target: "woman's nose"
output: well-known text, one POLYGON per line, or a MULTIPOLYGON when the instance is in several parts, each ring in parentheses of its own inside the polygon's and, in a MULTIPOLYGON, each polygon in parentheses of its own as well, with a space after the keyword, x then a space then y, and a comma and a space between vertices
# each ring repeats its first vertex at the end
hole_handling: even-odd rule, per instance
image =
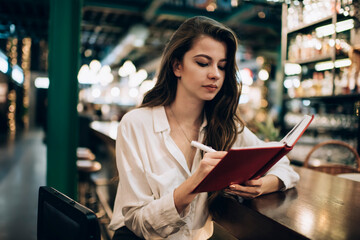
POLYGON ((217 65, 215 66, 211 66, 209 70, 208 77, 212 79, 219 79, 221 76, 220 70, 217 65))

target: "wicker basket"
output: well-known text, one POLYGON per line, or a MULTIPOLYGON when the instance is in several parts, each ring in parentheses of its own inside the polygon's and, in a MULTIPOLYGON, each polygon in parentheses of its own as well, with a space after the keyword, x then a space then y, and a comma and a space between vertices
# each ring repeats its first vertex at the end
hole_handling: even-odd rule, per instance
POLYGON ((329 140, 318 144, 313 147, 307 155, 304 162, 304 167, 331 174, 336 175, 342 173, 359 173, 360 171, 360 159, 359 155, 355 149, 352 146, 345 142, 337 140, 329 140), (343 164, 333 163, 328 163, 317 165, 310 165, 309 162, 311 155, 318 149, 326 145, 339 145, 344 147, 348 149, 354 154, 357 165, 357 168, 343 164))

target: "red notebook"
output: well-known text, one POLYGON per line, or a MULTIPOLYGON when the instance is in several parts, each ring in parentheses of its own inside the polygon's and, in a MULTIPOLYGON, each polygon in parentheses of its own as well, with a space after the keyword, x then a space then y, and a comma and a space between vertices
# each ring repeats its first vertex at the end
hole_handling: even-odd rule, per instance
POLYGON ((261 146, 247 147, 234 149, 230 149, 227 154, 202 181, 195 189, 193 192, 207 192, 221 190, 233 183, 241 184, 250 179, 255 179, 262 176, 277 162, 290 151, 310 124, 314 117, 312 116, 305 115, 301 121, 293 127, 287 135, 279 142, 274 142, 266 143, 261 146))

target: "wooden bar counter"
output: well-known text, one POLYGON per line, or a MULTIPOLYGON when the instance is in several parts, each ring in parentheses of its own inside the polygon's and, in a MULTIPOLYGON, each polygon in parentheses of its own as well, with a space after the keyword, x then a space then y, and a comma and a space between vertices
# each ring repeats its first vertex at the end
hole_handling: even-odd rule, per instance
POLYGON ((300 181, 296 187, 287 191, 268 194, 252 200, 246 200, 242 202, 235 198, 229 197, 218 197, 210 207, 213 213, 215 222, 224 228, 237 238, 242 239, 320 239, 327 240, 334 239, 338 240, 345 239, 360 239, 360 182, 352 181, 301 167, 293 167, 300 175, 300 181))
MULTIPOLYGON (((210 207, 215 222, 236 238, 245 240, 252 239, 256 240, 277 239, 296 240, 294 239, 335 240, 360 240, 360 182, 353 181, 301 167, 293 166, 296 171, 300 174, 300 180, 296 187, 283 192, 278 192, 262 196, 252 200, 239 201, 239 199, 232 197, 217 197, 210 207)), ((105 122, 93 122, 90 128, 114 150, 115 144, 117 123, 105 122)))

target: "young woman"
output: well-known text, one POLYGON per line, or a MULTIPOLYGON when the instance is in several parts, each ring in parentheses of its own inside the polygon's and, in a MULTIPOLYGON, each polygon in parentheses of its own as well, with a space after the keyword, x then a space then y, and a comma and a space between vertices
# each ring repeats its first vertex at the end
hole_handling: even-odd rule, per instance
MULTIPOLYGON (((212 234, 212 224, 207 208, 207 193, 193 194, 193 189, 213 168, 231 147, 258 145, 263 143, 246 128, 237 111, 241 88, 237 80, 235 57, 237 42, 235 35, 230 29, 211 19, 199 16, 191 18, 184 22, 173 35, 164 51, 157 82, 154 88, 147 93, 140 107, 127 113, 119 124, 116 145, 117 165, 119 176, 119 182, 110 229, 116 230, 114 239, 121 239, 120 235, 126 230, 125 226, 138 236, 147 239, 208 239, 212 234), (193 139, 217 149, 215 153, 203 153, 189 144, 193 139)), ((268 193, 293 187, 299 178, 290 166, 288 158, 284 157, 262 178, 249 181, 243 185, 231 185, 225 191, 247 198, 252 198, 268 193)))

